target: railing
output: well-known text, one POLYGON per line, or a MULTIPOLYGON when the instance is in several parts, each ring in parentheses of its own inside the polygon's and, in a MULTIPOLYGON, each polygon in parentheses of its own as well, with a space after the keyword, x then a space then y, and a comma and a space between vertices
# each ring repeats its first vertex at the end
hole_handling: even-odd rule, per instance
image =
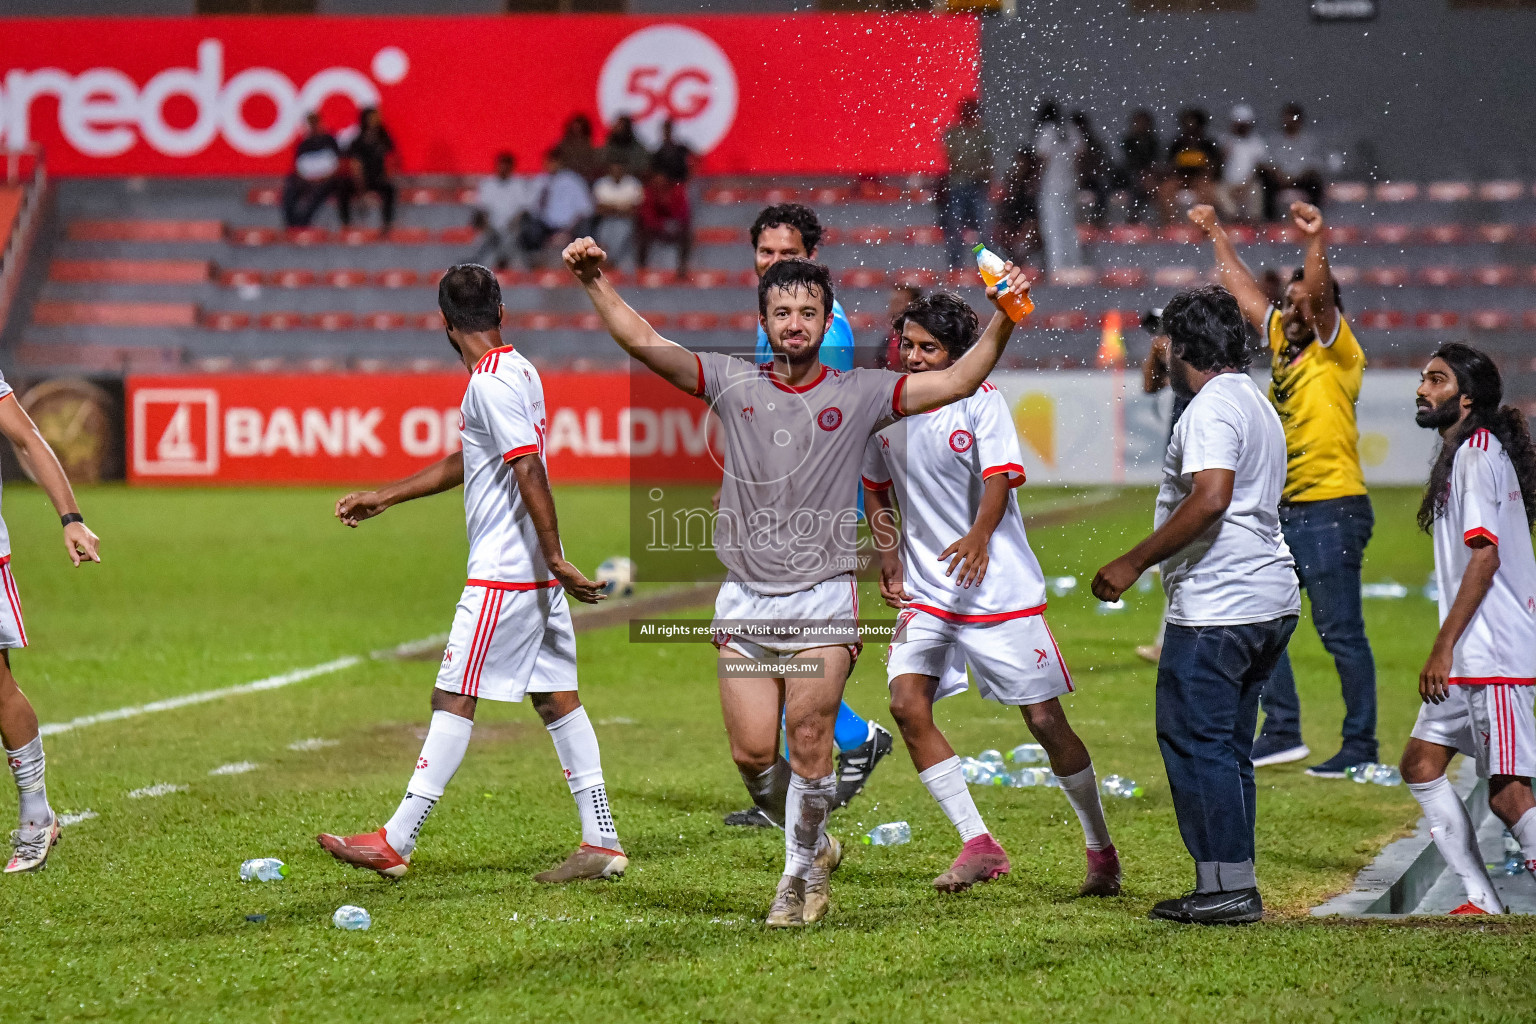
POLYGON ((5 327, 11 303, 19 283, 26 255, 35 229, 48 182, 41 146, 33 144, 21 150, 7 150, 2 153, 6 185, 22 187, 20 206, 7 236, 0 240, 0 331, 5 327))

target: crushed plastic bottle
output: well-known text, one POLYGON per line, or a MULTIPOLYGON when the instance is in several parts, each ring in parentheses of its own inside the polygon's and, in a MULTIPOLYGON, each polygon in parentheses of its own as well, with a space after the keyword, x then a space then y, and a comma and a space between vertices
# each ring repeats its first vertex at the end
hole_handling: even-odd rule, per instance
POLYGON ((1005 754, 1005 761, 1016 765, 1025 764, 1036 764, 1045 762, 1049 759, 1042 745, 1033 743, 1025 743, 1017 746, 1005 754))
POLYGON ((1143 797, 1144 789, 1133 780, 1116 774, 1111 774, 1101 779, 1100 786, 1103 795, 1127 799, 1143 797))
POLYGON ((257 858, 247 860, 242 863, 239 870, 240 877, 243 882, 257 881, 266 882, 276 881, 286 878, 290 871, 281 860, 274 858, 257 858))
POLYGON ((1503 860, 1498 863, 1491 863, 1486 865, 1491 876, 1513 876, 1525 872, 1526 866, 1520 844, 1512 835, 1507 827, 1502 835, 1504 856, 1503 860))
POLYGON ((352 905, 343 905, 337 909, 333 915, 333 924, 336 928, 344 930, 367 930, 371 925, 371 917, 365 909, 352 905))
POLYGON ((900 845, 910 842, 912 835, 910 825, 905 821, 897 821, 879 825, 864 836, 863 841, 866 845, 881 846, 889 846, 900 845))
POLYGON ((1024 767, 1003 775, 999 780, 998 784, 1013 788, 1022 788, 1038 786, 1049 786, 1055 777, 1049 769, 1038 767, 1024 767))
POLYGON ((1398 599, 1407 598, 1409 588, 1390 579, 1379 583, 1371 583, 1363 584, 1361 590, 1362 598, 1385 599, 1398 599))
POLYGON ((1372 783, 1388 787, 1400 785, 1402 780, 1397 766, 1373 762, 1348 767, 1345 772, 1346 776, 1359 784, 1372 783))
POLYGON ((1078 584, 1077 577, 1070 575, 1051 578, 1048 582, 1048 589, 1053 596, 1064 596, 1074 590, 1078 584))
POLYGON ((1437 580, 1434 574, 1431 573, 1421 591, 1422 596, 1427 600, 1433 602, 1438 603, 1439 599, 1439 589, 1437 580))
POLYGON ((961 758, 962 776, 969 785, 990 785, 995 777, 999 774, 999 767, 970 757, 961 758))
POLYGON ((1095 609, 1098 614, 1103 615, 1111 614, 1125 610, 1127 606, 1123 599, 1118 599, 1113 602, 1099 602, 1095 605, 1095 609))
POLYGON ((1005 758, 1001 751, 989 748, 980 752, 976 757, 978 761, 995 766, 1002 766, 1005 762, 1005 758))

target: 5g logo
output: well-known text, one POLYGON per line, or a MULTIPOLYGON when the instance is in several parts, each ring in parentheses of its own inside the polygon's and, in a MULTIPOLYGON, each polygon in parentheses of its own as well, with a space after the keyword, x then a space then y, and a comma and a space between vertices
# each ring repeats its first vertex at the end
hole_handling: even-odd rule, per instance
POLYGON ((603 121, 609 125, 621 115, 630 115, 642 140, 652 148, 660 141, 663 122, 673 120, 676 137, 699 155, 707 154, 719 144, 734 123, 738 101, 737 80, 730 59, 712 39, 695 29, 673 24, 652 26, 636 32, 622 40, 607 57, 598 81, 598 106, 603 121))

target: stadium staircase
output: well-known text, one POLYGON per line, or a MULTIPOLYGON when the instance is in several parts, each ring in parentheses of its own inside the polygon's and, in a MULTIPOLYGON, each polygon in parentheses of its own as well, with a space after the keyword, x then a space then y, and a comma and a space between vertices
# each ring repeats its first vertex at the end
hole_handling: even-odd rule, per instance
MULTIPOLYGON (((466 209, 472 182, 418 180, 403 187, 395 231, 380 239, 371 209, 344 231, 328 207, 311 230, 280 229, 276 184, 241 180, 111 179, 61 181, 49 277, 13 357, 27 371, 438 368, 452 363, 435 309, 435 275, 477 248, 466 209)), ((1328 201, 1333 261, 1351 317, 1375 366, 1416 366, 1438 342, 1465 337, 1499 354, 1516 393, 1536 394, 1536 185, 1523 181, 1335 184, 1328 201)), ((927 287, 946 282, 945 257, 930 195, 909 185, 869 180, 715 178, 697 182, 695 271, 687 281, 666 270, 620 274, 624 294, 665 333, 692 347, 733 347, 751 334, 755 304, 745 229, 762 204, 794 198, 815 205, 830 230, 820 255, 838 272, 839 293, 863 342, 874 346, 883 335, 890 283, 906 279, 927 287)), ((1192 228, 1083 230, 1090 267, 1037 282, 1037 317, 1008 353, 1012 366, 1073 367, 1092 365, 1104 312, 1118 309, 1133 326, 1140 311, 1207 277, 1212 259, 1192 228)), ((569 276, 553 264, 549 270, 512 272, 504 278, 511 339, 540 363, 572 367, 614 365, 620 359, 569 276)), ((1280 226, 1243 231, 1243 255, 1253 268, 1294 266, 1301 255, 1292 229, 1280 226)), ((979 306, 983 299, 970 272, 953 277, 979 306)), ((1128 328, 1133 358, 1142 347, 1128 328)))

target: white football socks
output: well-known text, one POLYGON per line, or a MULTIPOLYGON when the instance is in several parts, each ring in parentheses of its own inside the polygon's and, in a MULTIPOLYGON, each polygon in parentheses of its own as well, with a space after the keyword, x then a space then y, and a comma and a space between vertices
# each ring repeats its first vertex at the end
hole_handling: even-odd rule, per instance
POLYGON ((989 832, 975 804, 964 778, 959 757, 952 756, 921 772, 918 777, 959 832, 962 843, 989 832))
POLYGON ((547 727, 577 806, 582 825, 582 842, 587 845, 618 851, 622 849, 610 808, 602 773, 600 752, 596 736, 584 707, 579 707, 547 727))
POLYGON ((418 834, 428 815, 463 761, 473 728, 473 720, 439 710, 433 713, 428 733, 403 800, 385 827, 385 839, 401 857, 408 858, 413 851, 418 834))
POLYGON ((1079 818, 1084 833, 1086 848, 1097 852, 1113 846, 1104 816, 1102 804, 1092 763, 1088 767, 1070 776, 1058 776, 1058 780, 1069 803, 1079 818))
POLYGON ((1475 829, 1465 806, 1446 777, 1442 776, 1428 783, 1409 783, 1408 787, 1418 801, 1430 826, 1430 834, 1441 856, 1462 881, 1469 901, 1488 913, 1502 913, 1504 908, 1491 883, 1478 843, 1475 829))
POLYGON ((814 780, 792 773, 786 800, 785 834, 786 852, 785 875, 801 879, 807 879, 816 855, 826 842, 826 823, 836 796, 836 773, 814 780))
POLYGON ((1512 835, 1521 846, 1521 856, 1524 861, 1528 873, 1536 875, 1536 806, 1526 812, 1517 822, 1509 827, 1512 835))
POLYGON ((19 820, 23 829, 39 829, 47 825, 52 819, 52 812, 47 800, 45 778, 46 761, 40 735, 17 750, 5 750, 7 761, 18 789, 19 797, 19 820))

